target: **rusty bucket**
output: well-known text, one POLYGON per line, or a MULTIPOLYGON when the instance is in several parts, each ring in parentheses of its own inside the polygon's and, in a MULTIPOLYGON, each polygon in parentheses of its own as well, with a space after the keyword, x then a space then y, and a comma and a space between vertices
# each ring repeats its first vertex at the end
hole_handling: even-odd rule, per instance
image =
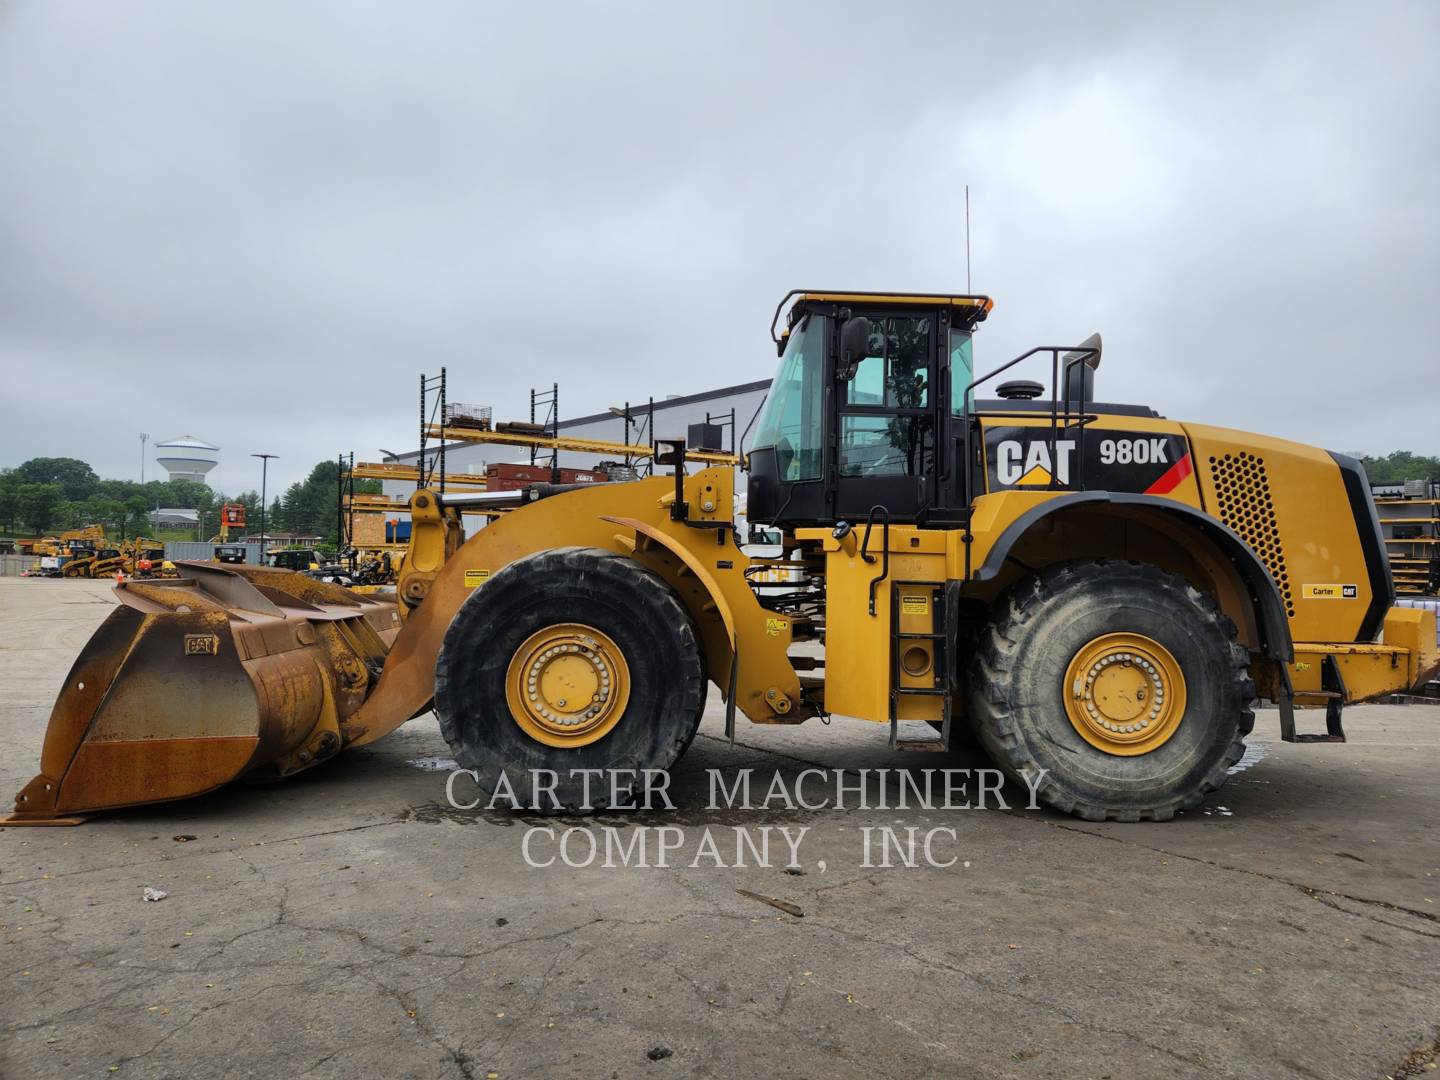
POLYGON ((400 625, 397 606, 286 570, 182 561, 177 579, 124 581, 114 588, 120 603, 84 648, 59 691, 45 735, 39 774, 17 794, 15 811, 3 825, 74 824, 89 812, 200 795, 235 779, 280 779, 332 757, 363 732, 348 723, 376 682, 400 625))

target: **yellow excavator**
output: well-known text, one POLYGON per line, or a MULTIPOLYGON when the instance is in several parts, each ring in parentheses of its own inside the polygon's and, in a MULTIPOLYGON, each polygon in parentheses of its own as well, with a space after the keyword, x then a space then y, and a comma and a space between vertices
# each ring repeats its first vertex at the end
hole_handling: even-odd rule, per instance
POLYGON ((791 292, 771 322, 780 362, 748 454, 748 518, 779 534, 781 555, 750 558, 732 520, 734 469, 688 469, 683 441, 657 443, 655 462, 672 473, 632 482, 457 494, 418 489, 411 498, 412 536, 391 603, 281 569, 185 562, 175 582, 128 582, 116 588, 120 604, 80 654, 53 707, 38 774, 19 794, 10 824, 72 822, 100 810, 198 795, 235 779, 279 780, 380 737, 432 707, 453 753, 483 787, 549 810, 593 810, 627 800, 687 749, 713 684, 725 701, 726 723, 795 724, 835 714, 886 725, 893 747, 943 752, 964 731, 1052 807, 1092 820, 1163 820, 1200 803, 1241 756, 1258 696, 1278 704, 1282 739, 1343 742, 1342 706, 1421 685, 1440 668, 1433 613, 1396 607, 1365 473, 1354 459, 1284 440, 1168 419, 1147 406, 1094 400, 1101 342, 1037 347, 981 375, 973 369, 972 336, 993 306, 986 296, 791 292), (510 509, 466 539, 462 515, 477 505, 510 509), (1324 732, 1301 733, 1297 712, 1324 708, 1324 732), (1049 384, 1012 377, 1021 363, 1049 371, 1049 384))

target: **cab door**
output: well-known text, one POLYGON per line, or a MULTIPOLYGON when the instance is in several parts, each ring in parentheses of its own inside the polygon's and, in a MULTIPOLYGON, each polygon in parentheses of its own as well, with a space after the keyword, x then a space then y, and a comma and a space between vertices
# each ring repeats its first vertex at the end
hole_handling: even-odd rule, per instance
POLYGON ((850 378, 838 381, 836 399, 835 517, 853 521, 865 519, 873 505, 885 506, 891 521, 913 521, 921 509, 936 501, 935 436, 937 377, 936 319, 932 312, 871 314, 869 344, 850 378))

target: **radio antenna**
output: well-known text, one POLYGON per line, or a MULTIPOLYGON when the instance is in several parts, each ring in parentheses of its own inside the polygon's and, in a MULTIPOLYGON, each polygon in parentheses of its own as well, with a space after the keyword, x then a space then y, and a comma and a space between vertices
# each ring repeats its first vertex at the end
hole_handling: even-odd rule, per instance
POLYGON ((971 290, 971 266, 970 243, 970 208, 969 185, 965 184, 965 243, 966 265, 966 290, 968 294, 971 290))

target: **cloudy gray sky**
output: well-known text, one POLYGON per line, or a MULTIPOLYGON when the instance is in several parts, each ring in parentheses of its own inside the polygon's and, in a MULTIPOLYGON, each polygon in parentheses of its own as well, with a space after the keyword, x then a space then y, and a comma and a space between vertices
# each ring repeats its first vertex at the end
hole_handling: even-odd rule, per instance
POLYGON ((974 287, 998 299, 978 344, 981 367, 1029 347, 1104 333, 1103 397, 1149 402, 1169 415, 1261 430, 1341 450, 1439 452, 1440 240, 1440 4, 732 3, 145 3, 0 0, 0 465, 39 455, 78 455, 105 475, 138 477, 138 431, 162 438, 189 431, 224 448, 213 482, 230 493, 258 483, 251 450, 281 454, 272 486, 341 451, 414 446, 417 373, 449 366, 453 399, 493 403, 500 418, 526 415, 530 386, 559 380, 566 414, 769 376, 775 360, 765 330, 775 301, 790 287, 964 290, 963 185, 972 185, 974 287))

